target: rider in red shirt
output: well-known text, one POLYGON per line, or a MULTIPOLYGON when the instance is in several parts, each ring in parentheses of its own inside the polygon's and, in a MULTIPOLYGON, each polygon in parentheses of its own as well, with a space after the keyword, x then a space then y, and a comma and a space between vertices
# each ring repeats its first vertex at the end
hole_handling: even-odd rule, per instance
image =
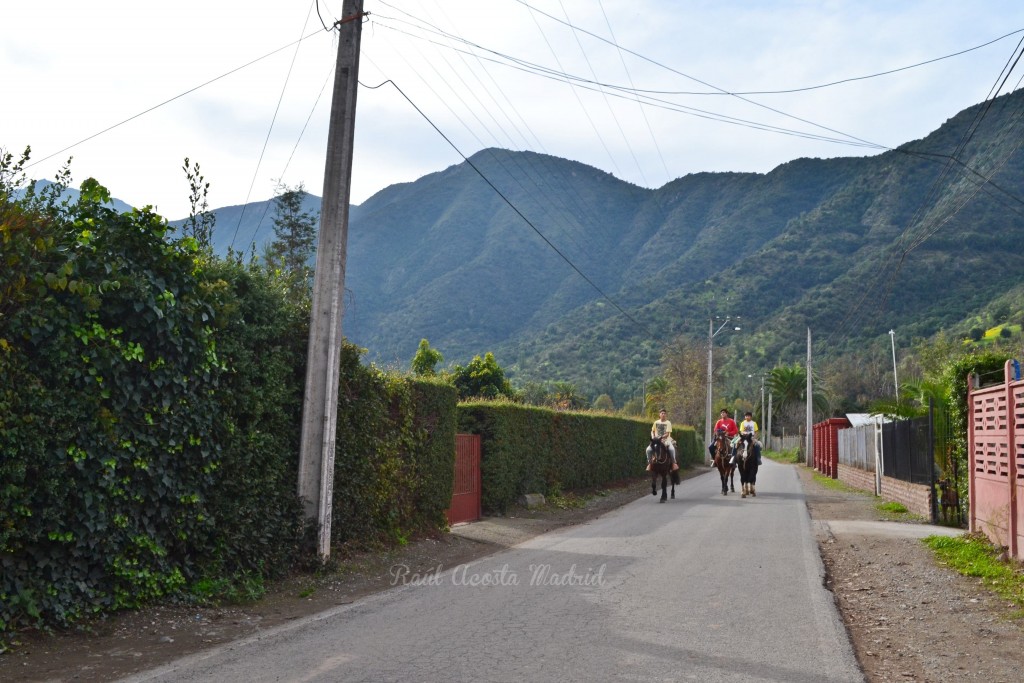
MULTIPOLYGON (((719 429, 724 429, 730 440, 737 436, 739 432, 737 424, 729 415, 728 410, 723 408, 720 412, 720 418, 712 430, 712 434, 717 433, 719 429)), ((708 445, 709 454, 714 458, 714 443, 708 445)))
POLYGON ((738 433, 738 427, 735 421, 730 417, 728 412, 725 408, 720 411, 720 418, 714 427, 714 431, 721 429, 725 429, 727 434, 730 438, 734 438, 738 433))

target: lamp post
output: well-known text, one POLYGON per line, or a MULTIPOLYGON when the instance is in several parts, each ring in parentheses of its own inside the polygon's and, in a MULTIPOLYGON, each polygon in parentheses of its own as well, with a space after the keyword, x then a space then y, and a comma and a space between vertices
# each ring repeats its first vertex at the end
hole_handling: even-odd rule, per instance
MULTIPOLYGON (((726 317, 716 331, 714 328, 713 319, 709 319, 708 353, 707 360, 706 420, 705 423, 705 444, 711 443, 712 417, 712 384, 713 362, 713 338, 720 332, 721 332, 730 321, 732 317, 726 317)), ((737 331, 741 329, 738 325, 733 328, 737 331)), ((707 455, 705 459, 707 464, 707 455)))
POLYGON ((765 393, 764 388, 765 390, 764 384, 765 376, 762 372, 761 379, 761 386, 760 390, 761 408, 760 417, 763 427, 765 424, 765 406, 764 399, 765 393))
POLYGON ((894 330, 890 329, 889 333, 891 338, 892 346, 893 367, 894 371, 894 383, 897 405, 899 402, 898 383, 897 374, 896 357, 895 353, 894 330))

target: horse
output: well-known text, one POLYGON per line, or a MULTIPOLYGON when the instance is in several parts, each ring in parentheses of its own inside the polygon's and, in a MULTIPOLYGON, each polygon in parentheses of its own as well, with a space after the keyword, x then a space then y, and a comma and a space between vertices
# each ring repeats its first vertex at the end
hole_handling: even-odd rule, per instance
POLYGON ((716 435, 713 443, 714 451, 713 465, 719 470, 722 486, 722 494, 725 495, 729 492, 729 487, 735 493, 733 481, 736 465, 731 460, 732 451, 730 441, 724 431, 720 430, 716 435))
POLYGON ((658 438, 652 438, 650 446, 652 454, 650 471, 651 475, 652 495, 657 495, 657 477, 661 475, 661 494, 660 503, 665 503, 668 497, 666 490, 669 480, 671 480, 671 498, 675 499, 675 485, 680 482, 678 472, 672 469, 673 463, 669 448, 658 438))
POLYGON ((740 470, 742 491, 741 498, 749 496, 756 497, 756 492, 755 488, 757 472, 759 467, 757 448, 753 440, 752 434, 741 435, 737 450, 738 466, 740 470))

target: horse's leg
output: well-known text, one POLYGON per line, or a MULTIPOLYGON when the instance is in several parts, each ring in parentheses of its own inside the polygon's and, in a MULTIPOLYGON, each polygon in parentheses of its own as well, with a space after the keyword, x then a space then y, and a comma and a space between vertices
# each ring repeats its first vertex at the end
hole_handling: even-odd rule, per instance
POLYGON ((660 503, 666 502, 667 498, 667 493, 666 491, 668 474, 662 474, 661 493, 660 503))
POLYGON ((729 472, 730 478, 730 490, 735 493, 734 483, 736 467, 732 467, 729 472))
POLYGON ((652 495, 657 495, 657 490, 656 486, 657 482, 657 474, 655 471, 652 475, 651 483, 652 489, 652 495))

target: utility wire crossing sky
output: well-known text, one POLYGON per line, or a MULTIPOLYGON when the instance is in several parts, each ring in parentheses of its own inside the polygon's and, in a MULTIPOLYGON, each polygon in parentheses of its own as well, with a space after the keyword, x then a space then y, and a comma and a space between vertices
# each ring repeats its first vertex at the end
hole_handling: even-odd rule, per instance
MULTIPOLYGON (((705 171, 767 172, 790 159, 874 154, 926 135, 962 109, 983 101, 1024 35, 1024 6, 1020 2, 939 0, 898 2, 692 2, 641 0, 365 0, 358 99, 352 201, 358 203, 391 184, 411 181, 461 162, 461 156, 489 147, 534 151, 580 161, 643 187, 656 188, 683 175, 705 171), (390 79, 416 106, 392 87, 376 87, 390 79)), ((185 156, 198 163, 210 186, 211 208, 270 198, 277 180, 321 194, 337 34, 324 30, 341 17, 341 0, 297 4, 256 0, 242 5, 185 0, 163 5, 113 0, 96 5, 57 0, 48 3, 5 3, 0 12, 0 53, 7 103, 0 125, 0 147, 15 154, 32 145, 31 177, 52 178, 69 156, 75 184, 92 176, 133 206, 150 204, 171 220, 188 215, 188 185, 182 167, 185 156)), ((1007 81, 1002 93, 1020 87, 1019 68, 1007 81)))

